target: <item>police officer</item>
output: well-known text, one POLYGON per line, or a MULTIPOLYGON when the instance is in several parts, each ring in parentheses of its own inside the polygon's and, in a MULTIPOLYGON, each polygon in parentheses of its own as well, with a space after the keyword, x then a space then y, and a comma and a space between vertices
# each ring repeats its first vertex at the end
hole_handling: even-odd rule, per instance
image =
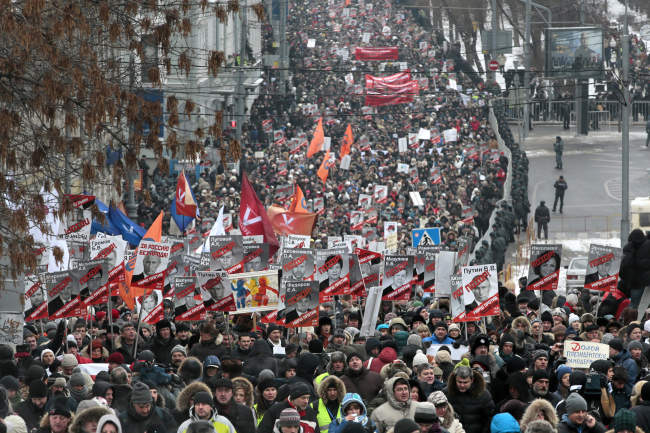
POLYGON ((554 184, 555 196, 553 208, 553 212, 556 212, 557 205, 558 199, 560 202, 559 212, 562 213, 563 211, 563 207, 564 195, 566 190, 568 186, 566 182, 563 177, 564 176, 559 176, 559 177, 554 184))

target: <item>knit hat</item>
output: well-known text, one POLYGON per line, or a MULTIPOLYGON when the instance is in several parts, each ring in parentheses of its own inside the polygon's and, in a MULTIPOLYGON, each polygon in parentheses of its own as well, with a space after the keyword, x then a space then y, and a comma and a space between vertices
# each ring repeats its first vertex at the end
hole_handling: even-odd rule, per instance
POLYGON ((549 378, 548 371, 539 369, 534 371, 532 381, 534 383, 539 380, 544 379, 548 380, 549 378))
POLYGON ((569 316, 568 322, 570 326, 573 322, 579 322, 580 320, 579 316, 573 313, 572 312, 569 316))
POLYGON ((362 362, 363 360, 363 358, 361 354, 355 351, 353 351, 348 354, 347 360, 348 364, 350 362, 352 358, 359 358, 362 362))
POLYGON ((420 429, 419 425, 413 420, 407 418, 403 418, 397 422, 394 426, 394 433, 412 433, 420 429))
POLYGON ((40 356, 41 361, 43 361, 43 358, 44 354, 49 353, 53 355, 51 356, 54 356, 54 352, 50 349, 43 349, 40 356))
POLYGON ((346 357, 344 353, 340 351, 335 351, 330 354, 330 360, 332 363, 337 362, 341 362, 345 363, 346 361, 346 357))
POLYGON ((77 366, 78 362, 76 358, 73 354, 65 354, 62 359, 61 364, 62 368, 73 368, 77 366))
POLYGON ((435 360, 437 364, 446 363, 451 363, 452 361, 451 356, 449 352, 444 350, 440 350, 436 353, 435 358, 435 360))
POLYGON ((557 368, 556 373, 556 374, 558 381, 562 381, 561 380, 564 375, 568 373, 569 375, 572 371, 573 370, 569 367, 565 365, 561 365, 557 368))
POLYGON ((446 395, 441 391, 433 391, 429 396, 427 400, 432 403, 436 406, 445 405, 448 401, 446 395))
POLYGON ((626 430, 631 432, 635 432, 637 424, 636 419, 636 413, 630 410, 622 408, 615 415, 613 419, 614 432, 617 433, 621 431, 626 430))
POLYGON ((577 393, 573 392, 565 399, 566 413, 569 415, 579 411, 587 411, 587 404, 584 398, 577 393))
POLYGON ((506 366, 507 370, 511 373, 520 371, 526 368, 526 363, 522 358, 517 355, 510 357, 506 362, 506 366))
POLYGON ((547 359, 549 358, 548 353, 547 351, 540 349, 539 350, 535 350, 532 355, 533 362, 534 361, 538 359, 538 358, 543 357, 547 359))
POLYGON ((120 352, 115 352, 111 354, 110 354, 107 360, 107 363, 111 363, 122 364, 125 362, 124 357, 120 352))
POLYGON ((187 353, 185 349, 182 345, 177 345, 173 347, 171 351, 171 354, 178 352, 182 353, 185 356, 187 356, 187 353))
POLYGON ((49 416, 58 415, 63 416, 69 418, 73 417, 70 411, 67 407, 66 398, 61 397, 55 399, 48 412, 49 416))
POLYGON ((422 351, 418 349, 414 357, 413 356, 412 366, 415 367, 422 364, 427 364, 429 361, 427 357, 422 351))
POLYGON ((4 387, 5 389, 10 390, 18 391, 20 389, 20 385, 18 381, 15 377, 10 375, 6 375, 0 379, 0 385, 4 387))
POLYGON ((422 338, 417 334, 410 334, 407 340, 407 345, 411 345, 415 346, 422 347, 422 338))
POLYGON ((287 408, 282 410, 278 419, 278 427, 283 427, 300 426, 300 415, 295 409, 291 408, 287 408))
POLYGON ((290 399, 293 400, 305 395, 311 395, 311 392, 309 388, 306 384, 299 382, 291 386, 290 393, 290 399))
POLYGON ((628 343, 628 348, 627 346, 628 351, 635 349, 642 350, 643 350, 643 346, 642 346, 641 342, 637 341, 638 340, 633 340, 628 343))
POLYGON ((152 398, 149 386, 142 382, 137 382, 133 385, 133 389, 131 395, 130 402, 137 404, 142 404, 151 403, 153 399, 152 398))
POLYGON ((494 415, 490 424, 490 433, 516 433, 520 432, 520 428, 519 424, 515 418, 509 413, 505 412, 494 415))
POLYGON ((414 415, 414 421, 419 424, 431 424, 439 422, 436 412, 434 404, 427 402, 422 402, 417 405, 414 415))
POLYGON ((35 380, 30 383, 29 388, 29 398, 40 398, 47 397, 48 390, 46 384, 39 380, 35 380))
POLYGON ((211 406, 215 405, 214 404, 213 399, 209 392, 205 391, 199 391, 192 396, 192 400, 194 401, 194 404, 200 403, 207 404, 211 406))
POLYGON ((52 384, 52 386, 60 387, 65 388, 67 384, 65 378, 63 377, 57 377, 52 384))
POLYGON ((73 373, 70 379, 69 383, 71 387, 80 386, 85 386, 86 384, 85 379, 82 373, 73 373))
POLYGON ((619 352, 623 351, 624 349, 622 340, 618 338, 613 338, 613 339, 609 341, 609 347, 614 349, 619 352))
POLYGON ((450 331, 455 330, 460 331, 460 327, 455 323, 453 323, 448 326, 448 332, 452 332, 450 331))

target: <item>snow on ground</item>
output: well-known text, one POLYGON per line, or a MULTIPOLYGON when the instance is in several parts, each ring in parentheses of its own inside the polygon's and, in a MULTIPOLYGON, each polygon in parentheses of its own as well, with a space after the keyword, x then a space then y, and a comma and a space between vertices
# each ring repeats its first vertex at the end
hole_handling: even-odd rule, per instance
MULTIPOLYGON (((623 23, 624 21, 625 9, 625 5, 624 1, 616 0, 608 0, 608 15, 613 18, 617 18, 618 22, 623 23)), ((647 23, 649 19, 646 14, 633 11, 630 9, 628 9, 628 13, 632 16, 634 16, 636 23, 647 23)))

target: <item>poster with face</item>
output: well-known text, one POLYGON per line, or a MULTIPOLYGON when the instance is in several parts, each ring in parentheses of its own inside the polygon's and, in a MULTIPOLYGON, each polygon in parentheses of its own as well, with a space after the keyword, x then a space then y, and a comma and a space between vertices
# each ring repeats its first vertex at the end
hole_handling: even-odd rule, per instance
POLYGON ((185 276, 185 264, 184 259, 185 255, 185 241, 178 239, 169 239, 168 241, 171 245, 170 255, 165 274, 165 287, 167 288, 171 287, 173 280, 176 276, 185 276))
POLYGON ((91 229, 92 215, 90 208, 94 203, 95 197, 86 195, 65 195, 72 201, 73 209, 62 217, 59 227, 58 238, 70 242, 77 242, 85 245, 89 242, 91 229))
POLYGON ((435 274, 435 293, 436 297, 450 297, 451 293, 450 277, 454 272, 454 268, 456 253, 449 251, 441 251, 436 255, 435 274))
POLYGON ((356 248, 364 248, 365 244, 364 243, 363 237, 359 235, 344 235, 343 240, 348 244, 350 249, 348 252, 353 253, 356 248))
POLYGON ((355 253, 358 257, 359 262, 364 285, 366 289, 374 287, 380 286, 380 280, 381 274, 380 274, 382 258, 382 254, 371 250, 356 248, 355 253))
POLYGON ((384 269, 382 287, 382 300, 387 300, 391 301, 400 300, 409 300, 411 295, 413 270, 413 256, 399 255, 389 255, 384 258, 384 269))
POLYGON ((283 319, 285 326, 291 328, 310 326, 318 326, 318 313, 319 297, 318 282, 314 281, 289 281, 286 285, 285 300, 284 304, 285 308, 280 315, 280 319, 283 319))
POLYGON ((197 279, 204 307, 206 311, 221 311, 228 312, 236 310, 234 294, 231 287, 227 272, 223 271, 199 271, 197 274, 197 279))
POLYGON ((47 289, 48 305, 48 317, 52 320, 68 317, 80 316, 79 290, 79 286, 76 284, 68 271, 63 271, 45 274, 45 280, 47 289))
POLYGON ((382 204, 387 202, 388 198, 388 189, 386 185, 375 185, 374 188, 373 195, 373 199, 375 203, 377 203, 382 204))
POLYGON ((183 258, 184 263, 183 274, 182 276, 195 276, 197 271, 205 269, 201 265, 201 258, 194 256, 185 254, 183 258))
POLYGON ((164 318, 163 293, 162 291, 153 290, 147 295, 137 298, 136 299, 136 308, 139 314, 142 309, 142 321, 148 324, 153 325, 164 318))
POLYGON ((171 248, 171 244, 146 241, 142 240, 139 245, 138 252, 135 263, 135 267, 132 278, 132 286, 153 290, 163 290, 165 279, 165 272, 168 265, 171 248))
POLYGON ((531 247, 527 290, 556 290, 558 282, 560 269, 562 244, 533 244, 531 247))
POLYGON ((393 221, 384 221, 384 232, 383 237, 385 244, 387 250, 393 252, 397 250, 398 244, 398 223, 393 221))
POLYGON ((192 233, 187 236, 184 241, 185 243, 185 249, 188 253, 192 254, 198 249, 202 246, 203 242, 202 237, 199 233, 192 233))
POLYGON ((27 275, 25 279, 24 306, 24 315, 25 321, 33 321, 41 319, 47 319, 48 313, 46 298, 46 287, 42 280, 43 280, 44 275, 27 275))
POLYGON ((76 279, 80 288, 79 292, 80 296, 81 307, 84 308, 94 305, 107 303, 109 290, 108 277, 108 259, 99 259, 80 263, 78 268, 70 271, 71 275, 76 279))
POLYGON ((418 250, 417 248, 407 247, 406 251, 407 255, 413 255, 414 259, 413 284, 419 287, 422 287, 424 283, 425 263, 425 254, 424 250, 418 250))
POLYGON ((436 260, 437 256, 440 251, 440 247, 422 247, 417 249, 419 254, 424 253, 424 270, 423 283, 422 288, 425 293, 436 293, 435 281, 436 265, 436 260))
POLYGON ((317 197, 313 199, 313 211, 318 214, 322 214, 324 211, 325 206, 324 205, 324 198, 322 197, 317 197))
POLYGON ((306 235, 292 235, 287 236, 283 238, 283 248, 293 249, 294 248, 309 248, 311 240, 310 236, 306 235))
POLYGON ((356 231, 361 230, 363 226, 365 221, 363 212, 361 211, 351 211, 350 214, 350 227, 351 231, 356 231))
POLYGON ((231 289, 234 293, 236 302, 236 310, 237 314, 248 313, 260 311, 270 311, 279 309, 284 307, 280 301, 279 280, 278 271, 263 271, 238 274, 230 274, 230 281, 231 289))
POLYGON ((174 315, 176 321, 193 321, 204 320, 206 316, 200 290, 197 284, 197 277, 176 277, 174 280, 174 315))
POLYGON ((301 281, 314 279, 315 269, 315 263, 314 250, 306 248, 293 248, 284 250, 281 260, 282 272, 282 280, 301 281))
POLYGON ((586 272, 584 285, 585 289, 608 291, 615 289, 618 282, 620 265, 622 258, 622 249, 610 246, 591 244, 588 256, 588 267, 586 272))
POLYGON ((227 235, 223 236, 210 236, 210 270, 224 270, 231 274, 243 272, 244 268, 243 261, 243 239, 241 235, 227 235))
POLYGON ((120 236, 108 236, 101 238, 96 238, 90 241, 90 257, 92 260, 103 259, 107 259, 107 265, 109 270, 108 275, 108 280, 111 286, 117 286, 120 282, 124 282, 125 277, 124 268, 124 257, 127 247, 127 242, 123 240, 120 236))
POLYGON ((334 295, 342 295, 349 291, 350 284, 349 267, 349 260, 346 248, 339 248, 338 249, 316 250, 316 257, 317 279, 319 283, 319 289, 321 302, 332 302, 334 295))
POLYGON ((450 303, 450 308, 453 322, 460 322, 469 321, 466 317, 464 294, 462 283, 462 276, 460 275, 454 274, 450 276, 450 286, 451 290, 450 303))
POLYGON ((372 208, 372 196, 368 194, 359 194, 358 201, 358 208, 366 211, 372 208))
POLYGON ((500 314, 498 291, 498 281, 497 268, 496 264, 485 264, 487 265, 469 266, 461 268, 461 273, 466 316, 469 320, 476 320, 482 317, 494 316, 500 314))
POLYGON ((266 243, 261 243, 257 242, 244 245, 244 272, 256 272, 265 270, 268 268, 269 254, 269 245, 266 243))

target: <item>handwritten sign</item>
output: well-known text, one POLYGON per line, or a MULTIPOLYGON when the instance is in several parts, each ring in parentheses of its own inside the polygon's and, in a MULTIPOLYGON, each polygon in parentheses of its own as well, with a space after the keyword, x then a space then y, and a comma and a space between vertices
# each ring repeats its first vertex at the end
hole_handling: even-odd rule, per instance
POLYGON ((576 341, 565 341, 564 346, 564 354, 567 360, 566 365, 573 368, 589 368, 592 362, 597 360, 609 358, 609 348, 608 344, 590 342, 576 341))

